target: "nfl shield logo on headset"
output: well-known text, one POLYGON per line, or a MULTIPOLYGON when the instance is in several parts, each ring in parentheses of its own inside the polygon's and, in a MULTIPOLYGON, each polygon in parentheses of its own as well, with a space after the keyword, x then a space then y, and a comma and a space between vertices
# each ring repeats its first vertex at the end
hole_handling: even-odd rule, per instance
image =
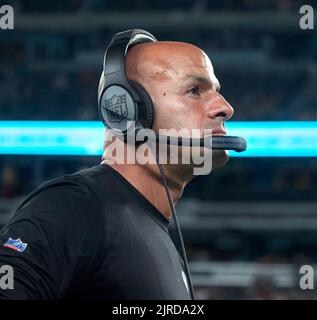
POLYGON ((120 122, 123 118, 127 117, 128 113, 126 101, 126 94, 121 95, 117 95, 115 94, 110 98, 105 100, 105 105, 103 106, 107 111, 109 119, 109 121, 114 122, 120 122))

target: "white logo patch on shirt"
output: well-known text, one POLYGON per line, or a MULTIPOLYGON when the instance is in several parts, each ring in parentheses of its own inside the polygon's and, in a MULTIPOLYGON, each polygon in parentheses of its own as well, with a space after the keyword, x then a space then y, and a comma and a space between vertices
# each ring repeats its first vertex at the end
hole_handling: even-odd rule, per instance
POLYGON ((23 242, 22 242, 20 238, 16 239, 12 239, 10 236, 9 238, 3 245, 3 246, 11 249, 18 252, 23 252, 26 248, 28 244, 23 242))

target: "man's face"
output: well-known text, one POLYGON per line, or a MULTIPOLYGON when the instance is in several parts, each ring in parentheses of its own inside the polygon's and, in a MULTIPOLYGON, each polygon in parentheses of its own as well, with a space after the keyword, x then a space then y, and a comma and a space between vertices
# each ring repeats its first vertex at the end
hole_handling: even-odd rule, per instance
MULTIPOLYGON (((186 43, 176 42, 159 42, 142 44, 134 47, 129 51, 126 62, 127 76, 143 85, 150 95, 152 99, 154 106, 155 117, 153 129, 158 133, 158 129, 174 129, 178 130, 185 128, 189 130, 194 129, 200 130, 201 137, 206 129, 205 134, 222 135, 226 134, 224 122, 231 117, 233 113, 233 109, 230 105, 219 93, 220 85, 214 73, 213 67, 207 55, 197 47, 186 43)), ((213 167, 223 166, 228 160, 228 155, 226 151, 213 151, 213 167)))

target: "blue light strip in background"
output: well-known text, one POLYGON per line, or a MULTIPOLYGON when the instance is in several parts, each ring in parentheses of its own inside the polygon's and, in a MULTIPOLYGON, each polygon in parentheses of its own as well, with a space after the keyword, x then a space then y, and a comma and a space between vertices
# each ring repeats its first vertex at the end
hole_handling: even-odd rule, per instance
POLYGON ((228 134, 242 136, 248 141, 248 147, 247 151, 238 154, 234 152, 229 153, 232 156, 247 157, 317 157, 317 121, 306 122, 302 121, 294 121, 290 122, 227 122, 228 134))
MULTIPOLYGON (((97 121, 0 121, 0 154, 33 155, 67 155, 90 156, 101 156, 104 136, 104 128, 102 123, 97 121)), ((317 121, 311 122, 303 122, 295 121, 293 122, 229 122, 226 124, 228 135, 235 135, 244 137, 248 143, 248 147, 247 151, 242 153, 230 152, 230 155, 234 157, 317 157, 317 121)))
POLYGON ((96 155, 98 156, 102 154, 102 150, 104 135, 103 125, 101 122, 85 121, 0 121, 0 154, 13 154, 36 155, 79 155, 83 156, 90 155, 96 155))

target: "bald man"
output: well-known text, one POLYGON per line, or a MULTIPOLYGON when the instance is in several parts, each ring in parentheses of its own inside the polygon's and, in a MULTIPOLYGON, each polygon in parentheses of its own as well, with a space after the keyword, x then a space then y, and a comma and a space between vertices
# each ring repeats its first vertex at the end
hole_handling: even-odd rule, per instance
MULTIPOLYGON (((80 172, 58 178, 43 184, 25 199, 9 222, 0 232, 0 265, 11 265, 14 270, 14 289, 0 290, 0 299, 153 299, 191 299, 183 263, 168 233, 168 227, 171 216, 170 208, 158 168, 155 164, 117 164, 108 149, 110 138, 106 136, 105 148, 101 164, 80 172)), ((225 121, 231 117, 233 109, 219 93, 220 86, 208 57, 202 50, 190 44, 178 42, 139 43, 127 51, 125 63, 127 77, 141 84, 150 95, 153 102, 155 114, 153 130, 157 132, 161 129, 189 129, 209 130, 211 134, 225 135, 225 121)), ((193 163, 172 165, 167 163, 164 168, 174 203, 180 199, 185 186, 193 177, 193 163)), ((228 161, 227 151, 212 151, 214 169, 223 165, 228 161)), ((136 151, 121 141, 125 155, 136 151)), ((102 75, 100 81, 99 94, 106 78, 102 75)))

